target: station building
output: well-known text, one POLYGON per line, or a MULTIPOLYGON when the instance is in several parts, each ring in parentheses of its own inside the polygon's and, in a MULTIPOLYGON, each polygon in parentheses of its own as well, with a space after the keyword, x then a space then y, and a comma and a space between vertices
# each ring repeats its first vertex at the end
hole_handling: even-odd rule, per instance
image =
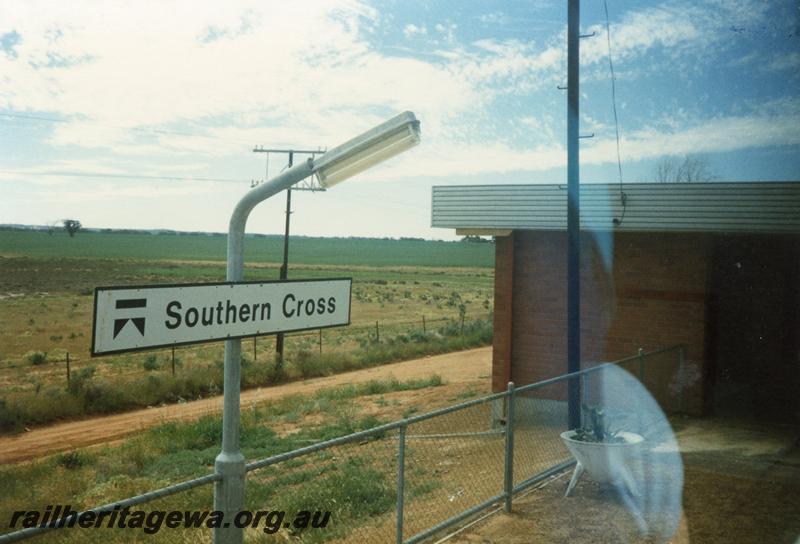
MULTIPOLYGON (((583 184, 580 190, 581 226, 581 367, 585 367, 675 345, 687 347, 678 378, 675 365, 653 387, 666 392, 679 378, 684 410, 695 415, 751 416, 768 421, 800 422, 800 182, 583 184)), ((566 250, 566 185, 547 185, 499 185, 435 186, 432 191, 432 226, 455 229, 458 235, 492 235, 495 239, 494 330, 492 388, 501 392, 512 379, 519 386, 566 373, 566 250)))

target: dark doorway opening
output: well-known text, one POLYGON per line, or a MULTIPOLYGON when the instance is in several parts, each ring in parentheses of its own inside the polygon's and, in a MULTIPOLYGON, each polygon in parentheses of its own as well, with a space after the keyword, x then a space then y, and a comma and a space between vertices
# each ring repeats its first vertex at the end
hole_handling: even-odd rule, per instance
POLYGON ((714 414, 721 416, 751 418, 761 421, 800 423, 800 322, 798 318, 798 265, 800 258, 796 237, 741 235, 721 235, 714 238, 708 288, 708 316, 707 329, 710 382, 706 397, 714 414))

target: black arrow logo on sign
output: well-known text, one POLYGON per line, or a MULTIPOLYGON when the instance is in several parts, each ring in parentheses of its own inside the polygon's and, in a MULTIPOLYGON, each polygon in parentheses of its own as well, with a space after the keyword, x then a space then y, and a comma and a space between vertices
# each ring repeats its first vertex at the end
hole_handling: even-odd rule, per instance
MULTIPOLYGON (((126 318, 116 319, 114 322, 114 327, 113 338, 116 338, 118 334, 124 327, 128 321, 132 322, 142 336, 144 336, 145 326, 145 317, 139 317, 137 318, 126 318)), ((121 299, 116 301, 116 309, 145 308, 147 303, 147 299, 121 299)))

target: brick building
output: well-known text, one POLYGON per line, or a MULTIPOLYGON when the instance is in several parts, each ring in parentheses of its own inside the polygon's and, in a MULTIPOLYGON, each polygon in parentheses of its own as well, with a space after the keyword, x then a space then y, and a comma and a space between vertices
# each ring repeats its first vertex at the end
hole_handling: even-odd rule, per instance
MULTIPOLYGON (((694 414, 753 415, 764 420, 800 422, 800 182, 770 183, 627 184, 622 187, 627 199, 623 210, 619 185, 584 184, 581 188, 581 359, 583 367, 629 356, 641 348, 649 351, 678 344, 687 346, 685 408, 694 414)), ((566 187, 557 185, 434 186, 433 190, 432 225, 455 229, 458 234, 494 235, 496 242, 494 332, 492 387, 501 391, 511 379, 519 386, 566 373, 566 187)))

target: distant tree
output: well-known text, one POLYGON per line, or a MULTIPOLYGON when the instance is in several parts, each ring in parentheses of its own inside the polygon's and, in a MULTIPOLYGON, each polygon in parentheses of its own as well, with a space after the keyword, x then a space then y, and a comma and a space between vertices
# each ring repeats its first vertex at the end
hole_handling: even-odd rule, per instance
POLYGON ((75 237, 74 236, 82 227, 81 221, 70 219, 64 219, 62 222, 64 228, 70 237, 75 237))
POLYGON ((656 165, 655 177, 657 182, 666 183, 675 183, 706 182, 711 181, 715 178, 711 171, 708 159, 705 155, 690 154, 682 157, 674 156, 667 156, 662 158, 656 165))
POLYGON ((461 238, 461 242, 477 243, 489 243, 493 242, 491 238, 485 238, 479 235, 467 235, 461 238))

